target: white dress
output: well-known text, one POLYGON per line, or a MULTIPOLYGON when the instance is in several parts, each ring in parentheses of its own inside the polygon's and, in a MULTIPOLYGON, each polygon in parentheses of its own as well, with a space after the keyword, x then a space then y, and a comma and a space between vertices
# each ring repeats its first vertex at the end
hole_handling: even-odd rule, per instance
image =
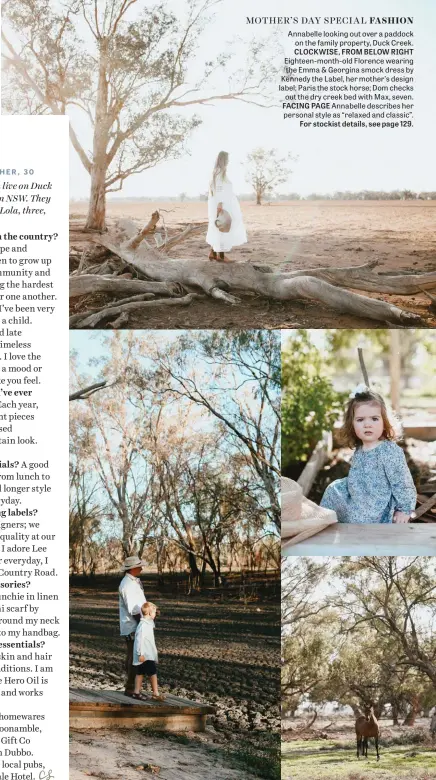
POLYGON ((237 198, 233 191, 232 183, 226 178, 223 180, 221 176, 217 176, 215 191, 212 195, 209 191, 208 204, 208 229, 206 237, 206 241, 212 248, 216 252, 226 252, 231 251, 232 247, 247 243, 247 236, 243 221, 241 209, 237 198), (219 203, 222 203, 223 209, 230 214, 232 221, 231 227, 228 233, 220 232, 216 226, 215 221, 217 217, 217 208, 219 203))

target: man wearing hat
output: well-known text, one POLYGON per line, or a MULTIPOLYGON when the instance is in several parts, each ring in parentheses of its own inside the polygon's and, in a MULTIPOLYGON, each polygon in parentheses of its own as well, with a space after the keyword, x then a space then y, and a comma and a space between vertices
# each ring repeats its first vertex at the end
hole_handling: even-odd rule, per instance
POLYGON ((133 666, 133 655, 135 632, 141 616, 141 607, 147 601, 145 597, 142 584, 139 577, 145 564, 138 556, 130 556, 124 561, 123 568, 125 575, 120 583, 119 592, 120 635, 125 637, 126 645, 126 674, 125 695, 130 696, 134 693, 135 673, 133 666))

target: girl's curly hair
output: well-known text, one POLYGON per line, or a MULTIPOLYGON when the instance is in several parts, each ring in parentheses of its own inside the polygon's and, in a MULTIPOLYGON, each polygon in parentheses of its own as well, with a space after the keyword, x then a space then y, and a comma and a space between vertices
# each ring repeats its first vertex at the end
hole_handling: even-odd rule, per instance
POLYGON ((345 412, 343 423, 339 431, 338 437, 342 445, 354 448, 362 447, 362 442, 356 435, 353 424, 354 418, 354 412, 357 407, 362 404, 367 403, 376 405, 380 407, 383 424, 383 432, 381 438, 386 440, 395 441, 401 437, 398 421, 389 417, 388 410, 385 402, 381 395, 374 391, 370 390, 356 393, 355 397, 349 399, 345 412))

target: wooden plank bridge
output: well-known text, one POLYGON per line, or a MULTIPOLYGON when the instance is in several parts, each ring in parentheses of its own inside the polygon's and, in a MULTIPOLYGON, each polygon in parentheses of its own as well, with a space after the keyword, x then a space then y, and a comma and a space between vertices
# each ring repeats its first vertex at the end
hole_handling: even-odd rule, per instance
POLYGON ((177 732, 192 731, 197 732, 205 730, 207 715, 215 712, 213 707, 168 694, 164 702, 157 702, 152 700, 140 701, 131 698, 117 691, 70 688, 70 729, 127 728, 141 727, 164 731, 177 732))

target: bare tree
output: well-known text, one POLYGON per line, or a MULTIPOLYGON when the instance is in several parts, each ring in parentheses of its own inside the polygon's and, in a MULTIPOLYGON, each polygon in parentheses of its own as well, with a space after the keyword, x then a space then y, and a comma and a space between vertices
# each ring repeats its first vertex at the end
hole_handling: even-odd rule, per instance
POLYGON ((255 545, 264 535, 266 516, 261 513, 249 489, 239 458, 233 459, 228 457, 224 472, 222 465, 218 468, 206 465, 200 457, 193 466, 188 463, 187 474, 188 490, 192 496, 193 514, 200 536, 204 560, 213 572, 216 587, 222 583, 222 566, 225 559, 225 551, 228 543, 235 537, 244 540, 246 550, 251 556, 248 567, 253 570, 255 563, 255 545))
POLYGON ((44 0, 15 0, 5 5, 2 36, 8 87, 4 104, 7 110, 17 113, 34 113, 69 114, 71 142, 91 180, 90 200, 86 229, 101 231, 105 228, 106 193, 121 190, 127 177, 142 172, 165 160, 178 157, 185 151, 185 140, 200 123, 199 117, 172 112, 176 109, 233 99, 265 105, 269 104, 266 85, 273 75, 267 43, 255 41, 247 46, 244 70, 228 71, 231 53, 222 54, 203 64, 197 83, 190 83, 189 72, 202 34, 211 17, 211 11, 221 0, 187 0, 178 16, 167 8, 163 2, 151 6, 139 0, 63 0, 55 10, 44 0), (92 153, 87 152, 74 127, 76 111, 82 112, 93 132, 92 153), (230 74, 223 89, 215 83, 224 67, 230 74))
POLYGON ((80 462, 76 462, 70 473, 70 482, 71 500, 69 520, 70 558, 71 573, 76 574, 80 573, 86 575, 93 574, 97 568, 99 549, 94 540, 101 529, 101 522, 103 514, 98 499, 97 482, 89 478, 87 471, 80 462))
POLYGON ((268 506, 259 505, 259 510, 267 510, 271 519, 279 530, 281 519, 278 480, 280 473, 280 344, 276 334, 271 331, 244 331, 231 334, 219 332, 208 334, 203 338, 183 339, 184 349, 177 345, 165 355, 158 351, 155 356, 156 362, 161 366, 161 384, 177 396, 186 398, 207 411, 229 434, 243 457, 248 458, 268 499, 268 506), (215 383, 214 387, 205 387, 201 371, 196 370, 196 364, 212 366, 216 378, 221 375, 222 384, 215 383), (191 361, 194 354, 198 356, 197 360, 191 361))
MULTIPOLYGON (((106 516, 116 516, 122 527, 122 549, 126 556, 136 552, 141 536, 153 527, 154 519, 150 501, 153 481, 153 473, 147 455, 151 429, 160 410, 156 409, 154 415, 149 404, 149 397, 145 398, 138 404, 136 398, 127 392, 128 380, 125 367, 132 359, 132 345, 134 338, 130 333, 124 342, 119 338, 111 339, 109 346, 109 354, 103 372, 124 377, 111 384, 105 393, 91 393, 78 404, 71 405, 70 426, 71 447, 75 449, 75 459, 84 467, 95 473, 99 481, 101 491, 107 502, 106 516)), ((85 384, 80 376, 75 376, 76 384, 85 384)), ((73 376, 77 371, 74 358, 72 364, 73 376)))
POLYGON ((271 195, 278 186, 286 182, 292 172, 289 166, 290 162, 296 159, 290 154, 279 159, 277 150, 258 147, 251 152, 247 157, 247 171, 246 180, 252 187, 256 196, 256 204, 261 205, 266 196, 271 195))
MULTIPOLYGON (((203 580, 207 570, 212 571, 216 586, 222 581, 222 571, 231 561, 252 569, 277 561, 279 539, 271 523, 279 509, 271 505, 260 458, 272 457, 277 469, 279 454, 276 449, 279 414, 279 353, 273 347, 278 337, 266 334, 259 344, 255 333, 237 334, 230 353, 224 346, 227 334, 203 335, 202 389, 212 400, 215 394, 215 382, 222 370, 227 381, 220 387, 221 400, 232 424, 241 426, 252 445, 258 462, 256 466, 245 445, 218 416, 183 393, 170 388, 170 377, 162 360, 162 341, 155 353, 155 343, 129 331, 99 337, 103 343, 101 357, 93 361, 103 382, 110 377, 118 376, 117 381, 108 382, 104 392, 87 391, 99 384, 79 371, 79 356, 72 355, 73 390, 81 387, 84 395, 78 403, 71 404, 70 422, 72 467, 98 481, 99 485, 94 495, 105 521, 101 539, 119 537, 119 552, 155 554, 161 575, 166 565, 173 568, 181 562, 189 567, 191 584, 195 586, 203 580), (230 387, 234 398, 225 397, 230 387), (239 407, 245 416, 238 419, 239 407)), ((190 337, 181 336, 168 342, 167 358, 183 379, 189 380, 191 364, 184 365, 190 337)), ((272 470, 270 477, 272 488, 277 481, 277 474, 272 470)), ((201 352, 191 355, 197 365, 201 352)), ((278 497, 274 491, 273 498, 277 505, 278 497)))
POLYGON ((191 583, 195 588, 200 584, 201 572, 199 566, 199 559, 204 557, 198 545, 195 523, 191 514, 190 498, 187 494, 183 482, 183 477, 185 462, 182 449, 173 442, 171 456, 160 448, 154 455, 154 467, 159 486, 158 500, 162 508, 162 514, 172 531, 175 544, 186 554, 190 571, 191 583))
MULTIPOLYGON (((198 432, 194 442, 192 436, 192 417, 184 410, 169 426, 163 416, 155 430, 152 451, 153 467, 159 487, 156 497, 164 523, 170 530, 166 540, 171 545, 175 544, 184 554, 189 566, 192 586, 197 587, 203 579, 207 566, 213 572, 216 586, 220 584, 222 563, 225 546, 233 534, 239 535, 247 514, 247 500, 245 483, 237 478, 232 467, 225 470, 225 443, 216 429, 206 433, 198 432), (217 454, 220 439, 223 453, 220 458, 217 454)), ((264 516, 259 523, 264 524, 264 516)))

